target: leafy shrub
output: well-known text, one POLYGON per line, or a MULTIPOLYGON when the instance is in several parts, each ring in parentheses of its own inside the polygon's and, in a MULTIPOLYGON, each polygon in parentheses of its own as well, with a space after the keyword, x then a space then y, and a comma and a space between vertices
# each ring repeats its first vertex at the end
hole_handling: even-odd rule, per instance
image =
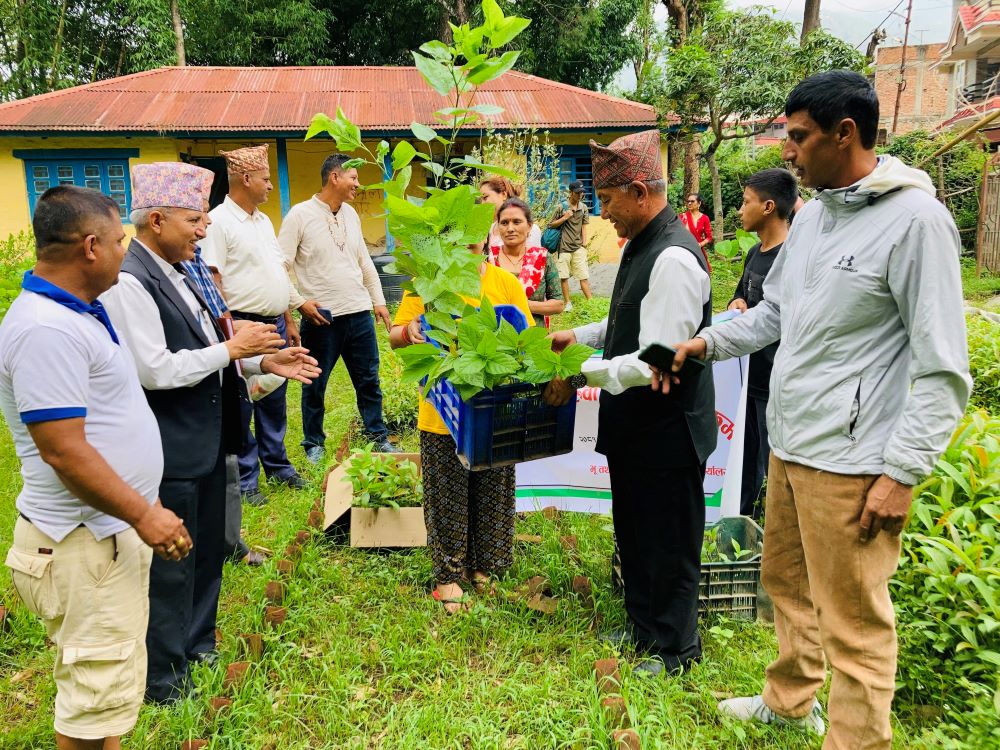
POLYGON ((974 383, 970 401, 970 408, 982 408, 994 414, 1000 414, 1000 325, 978 315, 967 317, 968 342, 970 365, 970 370, 974 383))
POLYGON ((7 239, 0 243, 0 319, 4 316, 10 305, 20 292, 23 273, 34 265, 34 239, 31 233, 21 232, 17 234, 11 234, 7 239))
POLYGON ((383 396, 383 419, 390 432, 398 433, 413 428, 416 424, 419 405, 418 392, 411 385, 402 383, 403 364, 390 347, 386 336, 379 336, 379 345, 380 365, 379 369, 380 385, 383 396))
POLYGON ((963 419, 932 476, 916 489, 909 529, 904 535, 900 568, 892 584, 897 615, 900 646, 898 681, 901 696, 910 702, 944 707, 947 714, 963 712, 996 689, 1000 654, 1000 498, 996 495, 1000 480, 1000 419, 979 411, 963 419))
POLYGON ((714 248, 715 252, 727 261, 733 261, 739 256, 745 257, 751 248, 759 242, 758 236, 754 233, 746 231, 742 229, 737 229, 734 239, 728 240, 717 241, 714 248))
POLYGON ((345 470, 353 485, 353 506, 367 508, 385 508, 416 507, 422 504, 422 486, 418 465, 407 459, 397 461, 393 455, 373 452, 373 447, 370 443, 365 449, 355 451, 347 462, 345 470))

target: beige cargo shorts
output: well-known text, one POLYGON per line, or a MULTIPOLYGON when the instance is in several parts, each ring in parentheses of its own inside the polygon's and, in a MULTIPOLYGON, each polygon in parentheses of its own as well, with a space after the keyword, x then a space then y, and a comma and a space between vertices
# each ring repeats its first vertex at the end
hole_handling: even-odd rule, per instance
POLYGON ((130 529, 98 542, 88 528, 78 527, 58 544, 21 516, 14 528, 14 541, 6 559, 16 590, 27 609, 42 619, 49 637, 57 646, 54 674, 57 690, 55 705, 55 730, 65 736, 78 739, 96 739, 122 735, 134 727, 144 695, 147 664, 145 640, 149 612, 148 595, 152 550, 130 529))

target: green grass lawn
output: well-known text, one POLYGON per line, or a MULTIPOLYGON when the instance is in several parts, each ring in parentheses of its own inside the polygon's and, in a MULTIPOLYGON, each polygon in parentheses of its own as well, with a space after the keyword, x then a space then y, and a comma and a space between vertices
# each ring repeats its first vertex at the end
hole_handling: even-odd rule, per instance
MULTIPOLYGON (((265 583, 277 576, 273 561, 258 569, 226 565, 220 616, 222 664, 195 671, 196 692, 172 708, 145 707, 124 746, 152 750, 177 750, 185 739, 210 738, 212 750, 309 748, 368 749, 609 749, 610 733, 591 672, 593 660, 614 654, 597 640, 588 611, 570 589, 573 575, 587 575, 593 582, 598 614, 605 627, 623 623, 622 603, 609 587, 610 525, 606 517, 564 513, 556 522, 531 513, 518 522, 518 532, 542 535, 543 542, 517 545, 515 565, 495 596, 475 599, 471 612, 451 618, 429 597, 430 563, 425 549, 387 554, 356 550, 317 538, 308 546, 288 587, 289 619, 275 632, 262 627, 265 583), (264 632, 265 652, 238 689, 223 690, 226 664, 239 659, 238 635, 264 632), (515 595, 520 584, 534 574, 547 576, 559 601, 555 615, 547 616, 528 611, 515 595), (212 722, 206 713, 210 697, 233 697, 233 708, 212 722), (560 535, 577 535, 578 551, 569 555, 560 544, 560 535)), ((722 722, 714 710, 720 698, 758 692, 765 667, 777 652, 773 629, 763 624, 743 624, 720 619, 703 622, 704 661, 683 677, 647 679, 631 674, 626 656, 621 689, 645 748, 800 750, 819 747, 821 742, 798 732, 722 722)), ((0 602, 13 610, 8 631, 0 635, 0 749, 54 748, 51 719, 54 691, 51 675, 53 653, 38 622, 19 606, 8 576, 0 576, 0 602)), ((321 469, 307 465, 300 447, 299 387, 289 389, 289 450, 293 461, 310 481, 310 488, 299 492, 268 486, 269 505, 244 510, 247 542, 280 551, 305 524, 309 508, 320 493, 321 469)), ((356 435, 354 394, 342 364, 330 380, 326 428, 333 451, 344 434, 356 435)), ((0 551, 9 545, 20 478, 8 431, 0 432, 0 551)), ((902 707, 894 748, 909 748, 920 727, 909 720, 910 709, 902 707)), ((606 310, 607 299, 582 304, 582 297, 561 327, 606 310)), ((403 435, 403 447, 416 448, 416 435, 403 435)))

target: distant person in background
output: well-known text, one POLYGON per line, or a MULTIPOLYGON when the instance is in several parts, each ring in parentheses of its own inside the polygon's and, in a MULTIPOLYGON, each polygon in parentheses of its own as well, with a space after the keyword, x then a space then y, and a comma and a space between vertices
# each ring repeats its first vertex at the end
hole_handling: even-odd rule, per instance
POLYGON ((529 229, 532 225, 532 214, 528 205, 518 198, 510 198, 498 210, 499 223, 503 246, 489 248, 489 257, 492 263, 518 277, 528 298, 528 304, 536 325, 548 327, 548 316, 561 313, 564 308, 559 274, 554 257, 543 247, 530 245, 528 241, 529 229))
MULTIPOLYGON (((747 181, 739 211, 744 230, 758 233, 760 241, 748 251, 744 265, 744 271, 727 309, 743 313, 763 301, 763 284, 788 235, 789 219, 798 196, 796 178, 787 169, 767 169, 752 175, 747 181)), ((779 342, 775 341, 759 351, 749 354, 748 393, 746 412, 740 514, 759 519, 761 515, 760 493, 767 469, 769 450, 766 416, 771 370, 779 342)))
MULTIPOLYGON (((487 241, 487 249, 500 248, 503 243, 498 223, 500 206, 509 199, 521 197, 522 189, 503 176, 492 176, 480 183, 480 195, 483 202, 494 205, 496 213, 495 220, 490 230, 487 241)), ((532 223, 530 227, 527 242, 529 247, 538 247, 542 246, 541 238, 542 234, 540 227, 536 224, 532 223)))
POLYGON ((564 204, 562 212, 551 220, 547 227, 561 231, 557 261, 565 303, 565 311, 572 310, 569 287, 569 278, 576 278, 579 282, 582 294, 589 300, 592 296, 589 281, 586 246, 586 226, 589 222, 590 209, 582 200, 585 190, 582 180, 575 180, 568 187, 568 204, 564 204))
POLYGON ((686 210, 679 215, 682 222, 695 238, 704 255, 710 274, 711 268, 707 249, 713 242, 712 228, 710 218, 702 212, 704 203, 702 196, 698 193, 691 193, 686 200, 686 210))

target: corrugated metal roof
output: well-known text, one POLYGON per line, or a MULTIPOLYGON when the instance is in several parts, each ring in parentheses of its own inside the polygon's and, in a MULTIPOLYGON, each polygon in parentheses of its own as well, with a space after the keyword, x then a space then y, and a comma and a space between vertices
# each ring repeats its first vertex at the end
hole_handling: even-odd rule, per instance
POLYGON ((953 115, 935 128, 936 132, 948 129, 960 123, 967 126, 996 110, 1000 107, 1000 96, 997 96, 983 102, 970 105, 959 110, 953 115))
MULTIPOLYGON (((338 105, 364 131, 406 130, 413 121, 434 124, 433 112, 451 104, 428 87, 414 67, 288 67, 278 68, 168 67, 45 94, 0 105, 0 131, 145 132, 305 132, 315 112, 334 114, 338 105)), ((504 113, 492 119, 496 128, 523 126, 551 129, 644 128, 657 126, 654 107, 512 71, 482 87, 475 101, 504 107, 504 113)))

